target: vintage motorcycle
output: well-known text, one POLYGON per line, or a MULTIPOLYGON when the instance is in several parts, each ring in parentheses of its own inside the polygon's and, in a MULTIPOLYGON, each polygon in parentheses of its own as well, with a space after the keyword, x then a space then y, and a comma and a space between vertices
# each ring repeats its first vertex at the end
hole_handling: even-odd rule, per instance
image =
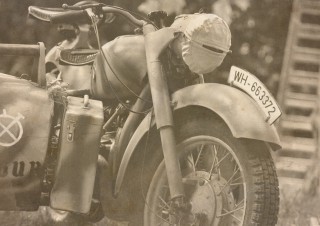
MULTIPOLYGON (((0 210, 35 211, 41 206, 49 206, 53 209, 66 211, 84 220, 99 221, 104 215, 111 219, 129 221, 131 225, 197 225, 201 226, 232 225, 276 225, 279 200, 278 180, 270 152, 280 148, 280 141, 273 124, 281 114, 276 102, 264 85, 252 74, 233 65, 228 80, 230 86, 216 83, 205 83, 202 74, 191 68, 180 55, 186 45, 200 45, 186 40, 194 38, 186 30, 188 26, 195 26, 208 14, 182 15, 169 27, 162 26, 165 12, 150 12, 149 18, 139 19, 127 10, 118 7, 92 3, 62 7, 60 8, 42 8, 33 6, 29 7, 29 15, 40 20, 61 25, 59 30, 70 35, 44 57, 44 47, 14 45, 5 47, 7 51, 25 55, 38 53, 38 73, 24 79, 0 73, 0 104, 2 113, 0 117, 0 210), (135 35, 122 36, 100 46, 98 24, 107 21, 118 15, 122 16, 137 28, 135 35), (98 39, 98 49, 92 48, 88 41, 89 32, 94 32, 98 39)), ((225 55, 228 49, 222 50, 214 46, 202 45, 208 51, 225 55)), ((193 63, 208 60, 193 57, 193 63)), ((198 36, 208 28, 201 30, 201 26, 196 29, 198 36)), ((222 27, 226 26, 214 17, 222 27)))

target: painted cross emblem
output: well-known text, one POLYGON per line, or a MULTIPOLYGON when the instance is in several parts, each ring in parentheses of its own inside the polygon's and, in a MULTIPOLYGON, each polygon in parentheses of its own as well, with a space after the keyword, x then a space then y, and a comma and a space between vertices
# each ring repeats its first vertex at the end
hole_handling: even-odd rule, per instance
POLYGON ((22 138, 23 132, 23 128, 20 120, 25 118, 22 114, 18 113, 17 117, 13 117, 13 116, 7 114, 5 108, 0 116, 0 146, 8 147, 12 146, 18 142, 22 138))

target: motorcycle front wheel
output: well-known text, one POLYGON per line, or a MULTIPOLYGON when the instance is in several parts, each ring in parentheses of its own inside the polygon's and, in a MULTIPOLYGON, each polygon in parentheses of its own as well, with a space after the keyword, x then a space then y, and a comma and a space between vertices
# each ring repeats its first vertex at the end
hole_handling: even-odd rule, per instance
POLYGON ((164 162, 160 163, 155 172, 150 184, 145 202, 144 215, 144 226, 172 225, 187 226, 191 225, 198 226, 246 226, 253 225, 274 226, 277 221, 279 198, 278 181, 273 161, 269 152, 264 142, 234 138, 225 123, 219 120, 214 120, 210 117, 195 117, 184 120, 176 132, 180 162, 185 192, 185 201, 191 205, 188 210, 177 211, 170 199, 170 195, 164 162))

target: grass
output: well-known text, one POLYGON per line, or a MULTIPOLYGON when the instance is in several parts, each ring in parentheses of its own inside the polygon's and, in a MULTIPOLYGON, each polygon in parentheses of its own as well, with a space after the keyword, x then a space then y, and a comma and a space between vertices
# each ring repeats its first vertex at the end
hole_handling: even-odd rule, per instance
POLYGON ((20 212, 10 211, 6 211, 0 212, 0 225, 3 226, 59 226, 125 226, 128 224, 114 222, 109 220, 106 218, 99 222, 94 224, 82 222, 69 221, 58 223, 56 223, 52 220, 50 218, 47 213, 45 208, 41 207, 37 212, 26 212, 22 211, 20 212))
POLYGON ((309 195, 303 194, 299 194, 296 198, 290 199, 286 198, 281 201, 281 203, 279 215, 278 226, 306 226, 310 225, 310 218, 315 217, 320 220, 320 196, 313 197, 309 195))
POLYGON ((293 195, 288 195, 288 191, 284 188, 281 190, 279 218, 277 226, 310 226, 310 217, 315 217, 320 223, 320 168, 319 159, 315 159, 314 166, 310 169, 305 181, 303 188, 293 195))

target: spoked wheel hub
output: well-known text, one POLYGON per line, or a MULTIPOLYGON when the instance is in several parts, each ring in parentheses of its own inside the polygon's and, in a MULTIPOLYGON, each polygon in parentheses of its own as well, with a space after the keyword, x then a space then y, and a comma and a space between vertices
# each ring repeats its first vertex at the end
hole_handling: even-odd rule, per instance
POLYGON ((184 182, 187 194, 190 199, 185 201, 191 203, 190 216, 183 219, 188 219, 189 222, 184 222, 185 224, 197 226, 204 225, 209 225, 215 226, 219 224, 223 210, 231 211, 234 207, 234 199, 229 189, 225 189, 225 186, 227 186, 227 181, 223 178, 216 174, 210 176, 209 172, 201 171, 197 171, 190 174, 184 178, 184 182))

